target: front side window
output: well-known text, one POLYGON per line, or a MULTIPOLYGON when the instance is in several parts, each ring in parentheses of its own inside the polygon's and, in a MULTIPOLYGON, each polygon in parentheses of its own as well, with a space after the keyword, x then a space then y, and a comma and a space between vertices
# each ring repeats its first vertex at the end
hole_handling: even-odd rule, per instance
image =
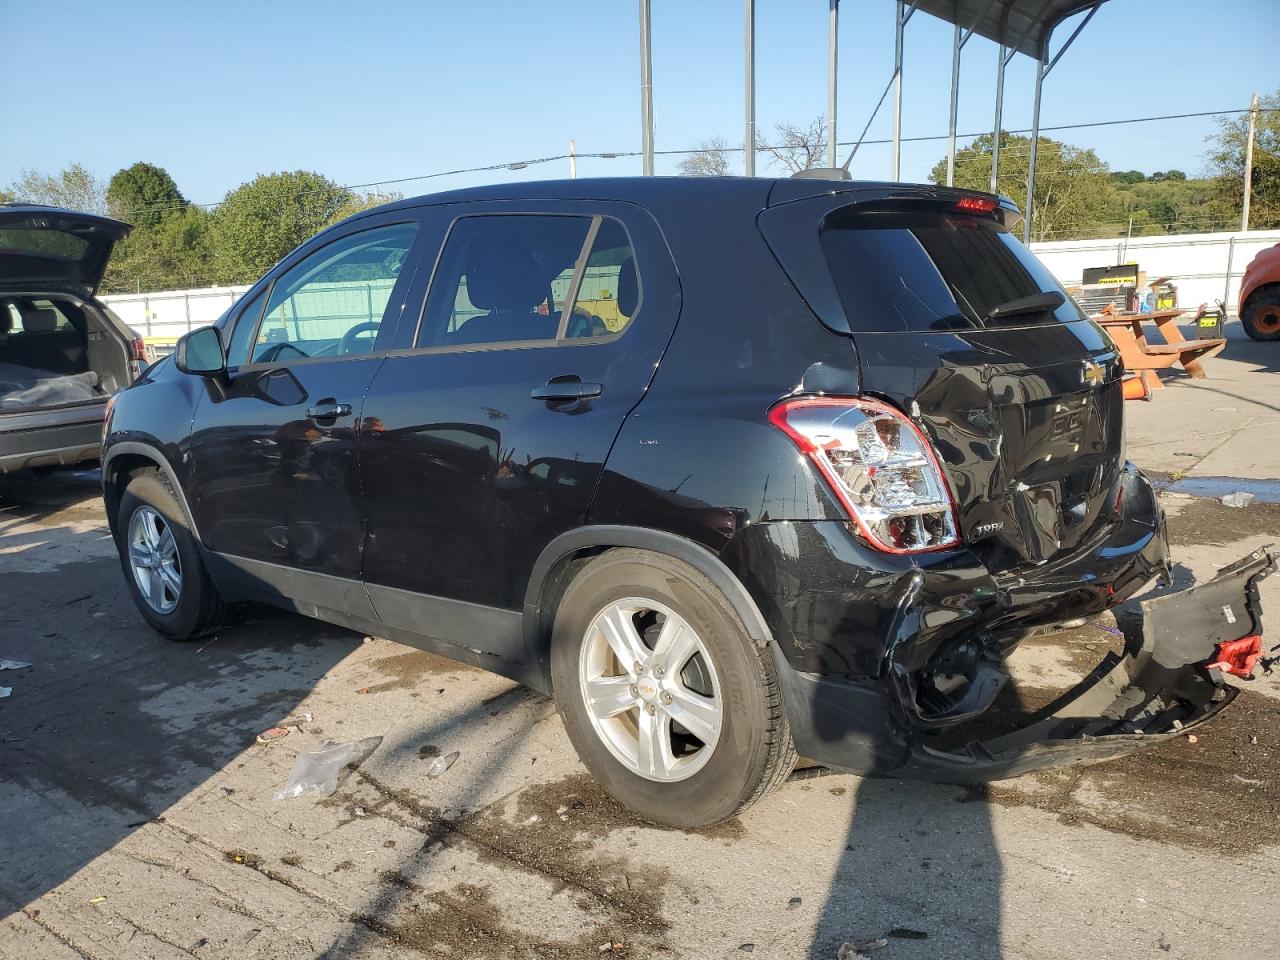
POLYGON ((232 331, 227 352, 227 365, 232 368, 245 364, 248 360, 249 346, 257 329, 258 320, 261 315, 265 291, 261 291, 241 308, 232 331))
POLYGON ((415 224, 398 224, 349 235, 316 251, 275 281, 254 341, 251 356, 252 363, 283 362, 319 357, 333 357, 371 351, 395 284, 405 263, 417 231, 415 224))
POLYGON ((433 279, 417 342, 418 347, 449 348, 488 345, 547 345, 621 333, 639 306, 639 285, 632 248, 622 225, 609 218, 553 215, 497 215, 459 218, 451 229, 433 279))

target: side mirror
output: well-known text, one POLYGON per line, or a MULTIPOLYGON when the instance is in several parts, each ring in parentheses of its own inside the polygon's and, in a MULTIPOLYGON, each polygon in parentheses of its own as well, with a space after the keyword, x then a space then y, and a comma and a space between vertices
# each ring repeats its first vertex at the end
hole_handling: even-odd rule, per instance
POLYGON ((182 372, 204 377, 216 377, 225 372, 226 365, 218 330, 213 327, 204 327, 186 334, 177 343, 175 353, 175 362, 178 369, 182 372))

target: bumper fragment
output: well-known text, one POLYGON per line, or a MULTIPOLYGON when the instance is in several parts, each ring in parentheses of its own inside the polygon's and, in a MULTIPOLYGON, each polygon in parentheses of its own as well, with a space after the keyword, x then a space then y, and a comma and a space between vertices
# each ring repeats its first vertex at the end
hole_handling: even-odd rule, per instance
POLYGON ((1141 601, 1142 625, 1140 637, 1131 640, 1124 655, 1111 654, 1081 682, 1031 718, 1024 726, 999 736, 944 750, 929 745, 924 738, 914 738, 908 760, 894 775, 952 782, 971 782, 1001 779, 1048 767, 1100 762, 1163 743, 1207 721, 1234 700, 1236 689, 1226 684, 1224 673, 1250 672, 1257 658, 1238 652, 1252 650, 1262 634, 1261 606, 1256 583, 1276 570, 1276 555, 1265 547, 1220 570, 1213 579, 1183 591, 1141 601))

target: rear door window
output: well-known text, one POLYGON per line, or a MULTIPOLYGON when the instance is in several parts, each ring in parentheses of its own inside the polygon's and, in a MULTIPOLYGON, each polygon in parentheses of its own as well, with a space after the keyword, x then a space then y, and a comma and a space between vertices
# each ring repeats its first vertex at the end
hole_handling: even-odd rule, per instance
POLYGON ((415 346, 436 349, 546 346, 614 337, 626 328, 639 307, 639 283, 632 246, 624 226, 612 218, 547 214, 505 214, 461 217, 451 227, 432 282, 415 346))
POLYGON ((982 217, 941 212, 868 212, 838 211, 827 218, 821 229, 821 245, 851 329, 856 332, 909 332, 1068 322, 1083 319, 1084 315, 1048 271, 1001 223, 982 217), (1060 306, 1020 312, 1003 320, 988 319, 995 307, 1044 293, 1061 293, 1064 297, 1060 306))

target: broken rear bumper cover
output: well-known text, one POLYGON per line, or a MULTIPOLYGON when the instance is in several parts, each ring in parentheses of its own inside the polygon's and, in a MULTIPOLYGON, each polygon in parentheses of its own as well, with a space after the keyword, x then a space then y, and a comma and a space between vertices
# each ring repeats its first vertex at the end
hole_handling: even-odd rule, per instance
POLYGON ((919 727, 891 686, 855 684, 800 673, 779 662, 779 674, 799 754, 824 766, 871 775, 886 775, 962 783, 1002 779, 1045 768, 1110 760, 1182 735, 1213 717, 1234 699, 1237 689, 1225 682, 1224 672, 1245 672, 1263 629, 1257 583, 1276 569, 1276 555, 1268 548, 1257 551, 1222 569, 1211 581, 1141 602, 1142 628, 1129 636, 1123 656, 1111 652, 1086 678, 1016 728, 986 739, 965 739, 962 724, 942 732, 919 727))

